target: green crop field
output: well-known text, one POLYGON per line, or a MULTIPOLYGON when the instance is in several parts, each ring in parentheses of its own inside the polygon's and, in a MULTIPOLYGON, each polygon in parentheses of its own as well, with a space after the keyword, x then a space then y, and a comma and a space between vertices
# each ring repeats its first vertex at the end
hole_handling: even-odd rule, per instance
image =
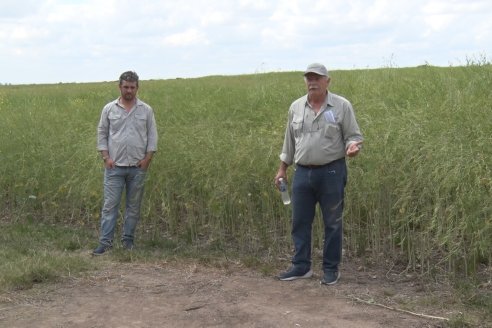
MULTIPOLYGON (((346 196, 345 227, 345 253, 400 264, 424 274, 439 272, 473 275, 492 264, 492 66, 486 62, 459 67, 386 68, 370 70, 332 71, 331 91, 351 99, 365 140, 363 151, 358 157, 349 160, 349 181, 346 196)), ((301 71, 238 76, 212 76, 203 78, 141 81, 139 97, 154 107, 159 130, 159 149, 150 168, 141 222, 137 231, 137 244, 166 241, 196 246, 200 249, 230 250, 254 258, 275 259, 288 253, 290 248, 290 208, 283 205, 273 183, 279 160, 288 108, 291 102, 305 93, 301 71)), ((96 128, 102 106, 119 95, 116 82, 101 83, 0 86, 0 211, 4 225, 24 221, 54 224, 93 231, 93 238, 87 237, 79 247, 88 251, 96 244, 102 193, 102 163, 96 149, 96 128)), ((320 219, 315 224, 314 247, 320 248, 323 241, 320 219)))

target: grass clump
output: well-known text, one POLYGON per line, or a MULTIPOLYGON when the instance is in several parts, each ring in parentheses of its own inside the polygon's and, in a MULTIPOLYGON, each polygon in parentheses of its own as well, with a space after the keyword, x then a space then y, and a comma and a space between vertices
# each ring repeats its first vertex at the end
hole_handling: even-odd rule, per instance
POLYGON ((65 277, 94 268, 87 253, 82 251, 86 248, 87 239, 90 235, 83 229, 70 229, 56 225, 46 224, 29 220, 23 220, 11 223, 1 222, 2 233, 0 237, 0 244, 2 244, 0 270, 0 290, 18 290, 32 288, 33 284, 55 281, 61 277, 65 277))

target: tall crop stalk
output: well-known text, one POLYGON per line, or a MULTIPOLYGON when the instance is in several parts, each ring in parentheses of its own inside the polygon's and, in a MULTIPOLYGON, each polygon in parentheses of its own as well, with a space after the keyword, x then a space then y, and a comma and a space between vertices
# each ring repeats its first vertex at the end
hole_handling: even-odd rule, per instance
MULTIPOLYGON (((332 91, 351 100, 366 141, 361 155, 348 161, 349 175, 346 197, 345 226, 345 250, 351 253, 404 264, 410 269, 428 273, 441 269, 472 274, 481 265, 490 265, 492 250, 492 155, 490 150, 492 125, 492 68, 488 63, 463 67, 447 67, 391 68, 332 72, 332 91)), ((191 79, 141 81, 140 97, 155 109, 159 133, 159 148, 149 172, 138 237, 148 239, 169 238, 179 242, 274 259, 290 255, 290 208, 283 205, 272 181, 278 166, 289 104, 305 93, 301 72, 291 72, 227 77, 219 76, 191 79)), ((96 151, 96 126, 103 105, 118 96, 117 82, 108 83, 11 86, 0 86, 0 160, 0 210, 11 217, 15 215, 35 217, 40 220, 92 226, 97 231, 102 193, 102 164, 96 151)), ((314 228, 314 248, 319 251, 323 241, 321 220, 318 215, 314 228)))

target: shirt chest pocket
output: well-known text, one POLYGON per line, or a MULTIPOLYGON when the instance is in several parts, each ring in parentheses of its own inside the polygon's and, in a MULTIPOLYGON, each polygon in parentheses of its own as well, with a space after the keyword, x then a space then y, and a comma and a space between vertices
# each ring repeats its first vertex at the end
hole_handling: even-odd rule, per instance
POLYGON ((340 137, 341 135, 341 130, 338 124, 329 123, 325 123, 323 127, 324 136, 329 139, 335 139, 340 137))
POLYGON ((302 117, 300 120, 296 120, 292 121, 291 126, 294 136, 296 139, 300 138, 302 133, 303 124, 302 117))
POLYGON ((295 139, 297 139, 301 137, 304 123, 304 119, 303 115, 294 114, 293 119, 292 117, 291 128, 295 139))
POLYGON ((320 121, 322 124, 322 129, 325 137, 332 140, 336 139, 341 137, 342 132, 340 124, 339 124, 337 119, 338 115, 332 110, 328 110, 324 111, 322 115, 323 115, 322 119, 320 121))
POLYGON ((147 124, 146 115, 140 114, 135 114, 135 125, 138 130, 145 129, 147 124))
POLYGON ((110 112, 108 116, 108 118, 110 125, 110 130, 112 134, 114 134, 121 130, 124 124, 124 120, 121 114, 119 113, 110 112))

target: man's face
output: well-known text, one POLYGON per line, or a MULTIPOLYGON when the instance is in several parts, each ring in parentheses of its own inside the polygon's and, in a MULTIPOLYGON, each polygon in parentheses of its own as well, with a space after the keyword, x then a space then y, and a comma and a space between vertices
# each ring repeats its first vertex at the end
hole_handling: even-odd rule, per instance
POLYGON ((330 80, 330 78, 313 73, 309 73, 305 75, 305 81, 308 93, 311 96, 324 96, 328 87, 330 80))
POLYGON ((138 89, 137 82, 122 81, 122 82, 119 86, 121 95, 125 100, 130 101, 134 100, 136 96, 138 89))

